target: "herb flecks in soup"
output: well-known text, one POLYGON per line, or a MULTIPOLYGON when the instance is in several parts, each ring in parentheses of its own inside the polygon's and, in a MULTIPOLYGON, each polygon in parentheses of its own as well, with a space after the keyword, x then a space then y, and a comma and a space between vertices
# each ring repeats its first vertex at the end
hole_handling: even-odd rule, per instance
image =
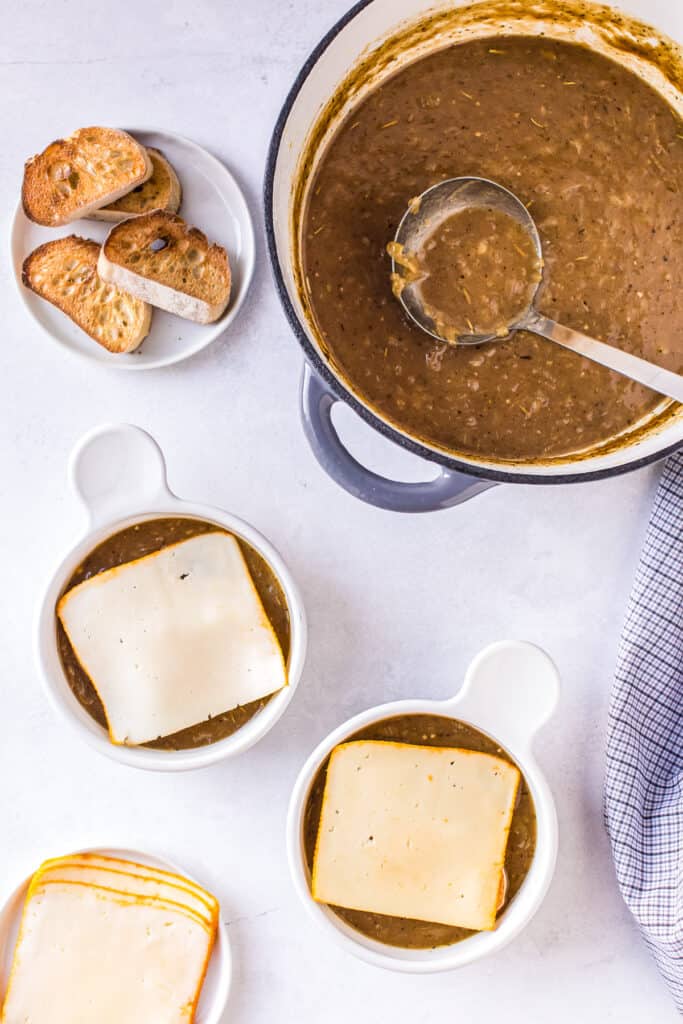
POLYGON ((531 304, 541 277, 541 266, 532 241, 520 223, 504 212, 486 207, 474 207, 450 214, 428 234, 416 252, 410 272, 414 282, 411 287, 427 315, 433 320, 438 334, 449 343, 455 343, 460 335, 497 335, 503 338, 531 304))
MULTIPOLYGON (((412 803, 429 803, 432 784, 437 784, 437 772, 418 763, 431 749, 458 748, 459 758, 473 751, 487 756, 482 759, 484 763, 497 759, 503 774, 518 775, 510 756, 490 739, 469 725, 447 717, 428 715, 401 715, 374 723, 350 737, 337 751, 363 746, 363 741, 381 741, 368 746, 414 748, 417 756, 404 761, 409 776, 415 769, 419 776, 420 795, 412 803)), ((496 916, 516 895, 530 867, 535 849, 536 823, 534 808, 526 781, 520 776, 504 856, 506 887, 498 887, 498 881, 490 872, 487 876, 486 851, 496 840, 495 836, 476 832, 484 823, 475 820, 470 843, 464 843, 459 853, 479 849, 481 857, 471 877, 475 877, 479 869, 489 882, 479 894, 486 892, 486 908, 477 902, 478 927, 493 927, 496 916)), ((358 931, 383 943, 408 948, 429 948, 451 944, 475 933, 471 928, 362 909, 351 909, 330 903, 334 912, 358 931)), ((335 886, 350 896, 350 891, 343 878, 331 877, 321 857, 323 846, 321 829, 336 828, 335 813, 344 797, 343 790, 326 793, 330 761, 330 757, 321 767, 312 785, 304 814, 304 845, 317 899, 324 898, 326 887, 331 892, 335 886)), ((381 833, 358 834, 352 854, 371 860, 388 839, 379 813, 381 833)), ((409 859, 424 838, 423 829, 410 838, 411 816, 416 811, 414 806, 405 806, 406 841, 417 844, 402 851, 409 859)), ((451 831, 453 823, 431 821, 430 828, 442 826, 449 842, 458 844, 457 829, 451 831)), ((456 758, 449 758, 444 770, 448 785, 456 781, 448 775, 457 771, 456 758)), ((376 899, 376 892, 367 893, 353 892, 353 900, 376 899)), ((348 876, 355 887, 362 872, 352 871, 348 876)), ((441 877, 447 893, 449 880, 455 885, 459 879, 441 877)), ((468 889, 469 913, 473 912, 473 891, 468 889)), ((386 793, 376 806, 381 811, 390 795, 386 793)), ((414 873, 409 863, 401 866, 410 878, 414 873)), ((452 859, 447 856, 440 866, 448 871, 452 859)), ((414 867, 418 871, 425 868, 419 857, 414 867)), ((395 827, 399 815, 388 821, 391 828, 395 827)), ((436 879, 437 872, 429 868, 429 878, 436 879)), ((390 893, 383 893, 384 900, 394 899, 390 893)), ((368 801, 372 791, 368 776, 368 801)), ((343 847, 347 836, 339 834, 343 847)), ((393 794, 404 792, 405 786, 393 794)), ((352 811, 351 803, 344 811, 352 811)))
POLYGON ((680 288, 683 254, 683 125, 670 106, 636 74, 585 47, 542 38, 512 37, 463 43, 422 58, 398 72, 357 105, 334 134, 311 184, 303 225, 303 262, 311 307, 326 351, 337 371, 370 406, 404 432, 446 450, 513 462, 565 457, 606 442, 640 422, 662 399, 643 387, 527 332, 481 347, 449 347, 429 337, 408 319, 392 293, 385 250, 411 198, 439 181, 458 176, 483 176, 508 187, 527 205, 538 226, 544 253, 544 284, 538 300, 539 311, 570 326, 679 372, 683 369, 683 293, 680 288))
MULTIPOLYGON (((119 582, 135 568, 156 565, 162 586, 175 586, 177 593, 170 606, 190 603, 175 632, 192 630, 193 594, 201 601, 218 601, 217 609, 235 595, 227 586, 227 575, 204 571, 210 563, 215 569, 225 553, 240 576, 243 597, 253 605, 266 642, 266 656, 274 672, 289 652, 290 630, 286 599, 272 569, 254 549, 212 523, 190 518, 167 518, 143 521, 113 535, 94 549, 72 575, 59 602, 63 609, 84 582, 99 578, 109 588, 118 581, 111 571, 120 566, 119 582), (200 552, 197 546, 188 542, 203 539, 214 547, 222 538, 228 551, 200 552), (248 580, 239 564, 241 558, 247 566, 248 580), (281 654, 267 638, 273 634, 281 654), (184 562, 175 567, 176 557, 184 562)), ((268 693, 226 711, 227 704, 210 717, 142 744, 169 750, 201 746, 227 737, 249 721, 270 699, 268 693)), ((112 728, 96 683, 84 666, 58 616, 57 635, 60 656, 68 682, 82 706, 103 728, 112 728)), ((196 700, 205 680, 216 674, 216 644, 202 653, 201 644, 209 638, 200 623, 193 637, 195 677, 189 664, 184 671, 188 695, 196 700), (207 659, 204 673, 196 660, 200 655, 207 659)), ((148 633, 167 626, 162 623, 123 622, 117 657, 135 649, 134 669, 143 673, 145 656, 149 655, 148 633)), ((169 698, 185 690, 171 685, 173 673, 178 674, 186 645, 180 644, 176 658, 165 659, 169 644, 164 642, 160 651, 163 663, 158 670, 168 676, 169 698)), ((99 645, 92 650, 92 639, 74 629, 74 635, 82 636, 91 671, 99 664, 99 645)), ((161 703, 160 720, 165 720, 169 714, 182 716, 183 706, 161 703)), ((230 676, 234 683, 246 667, 235 662, 230 676)), ((135 600, 141 580, 131 578, 131 602, 135 600)), ((103 671, 101 683, 109 683, 108 694, 112 698, 112 683, 103 671)), ((265 664, 262 651, 254 653, 261 670, 265 664)), ((165 589, 158 604, 164 608, 165 589)), ((101 641, 105 644, 107 630, 102 631, 101 641)), ((124 674, 131 670, 130 665, 123 665, 124 674)), ((150 602, 144 602, 143 617, 150 602)), ((218 646, 224 638, 218 635, 218 646)))

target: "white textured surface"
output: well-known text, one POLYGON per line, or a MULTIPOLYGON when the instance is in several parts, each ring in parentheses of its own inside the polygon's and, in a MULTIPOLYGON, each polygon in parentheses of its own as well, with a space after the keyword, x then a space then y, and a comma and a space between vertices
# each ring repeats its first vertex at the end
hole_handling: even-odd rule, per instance
MULTIPOLYGON (((674 1024, 677 1016, 617 892, 601 811, 606 706, 620 622, 657 475, 656 468, 598 484, 543 489, 501 487, 452 512, 403 519, 356 503, 324 477, 307 449, 298 421, 297 392, 302 359, 276 300, 260 235, 255 284, 242 315, 226 337, 182 367, 125 375, 65 359, 24 316, 4 259, 0 265, 3 316, 0 454, 3 527, 2 705, 0 882, 6 887, 39 859, 85 845, 120 844, 155 849, 184 864, 220 896, 236 955, 236 980, 227 1019, 241 1024, 396 1021, 427 1024, 438 1017, 527 1024, 531 1021, 638 1024, 674 1024), (378 972, 325 943, 299 907, 287 876, 283 834, 287 800, 294 777, 312 746, 345 716, 382 700, 415 695, 446 696, 458 686, 468 659, 491 639, 522 636, 547 647, 563 673, 564 691, 559 713, 538 744, 539 755, 557 796, 562 833, 557 876, 542 910, 520 938, 498 956, 455 974, 418 979, 378 972), (98 757, 57 723, 42 697, 32 659, 32 619, 41 585, 80 527, 79 510, 65 483, 66 456, 82 432, 103 420, 128 419, 152 431, 166 451, 171 486, 183 495, 226 507, 254 523, 279 547, 302 588, 311 626, 309 661, 298 694, 284 719, 257 747, 234 762, 182 777, 144 775, 98 757)), ((0 187, 5 238, 25 158, 61 133, 86 123, 152 124, 188 135, 223 159, 242 183, 259 222, 261 181, 269 133, 284 95, 306 54, 347 5, 344 0, 148 0, 110 5, 73 0, 8 4, 0 45, 0 187)), ((348 434, 374 465, 414 474, 413 459, 391 452, 348 414, 348 434)))

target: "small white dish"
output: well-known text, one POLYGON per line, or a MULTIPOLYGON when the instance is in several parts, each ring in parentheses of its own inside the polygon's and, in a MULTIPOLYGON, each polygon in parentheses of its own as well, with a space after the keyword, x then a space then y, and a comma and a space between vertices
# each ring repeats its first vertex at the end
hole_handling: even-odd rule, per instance
POLYGON ((253 275, 255 256, 254 230, 246 200, 236 181, 224 165, 204 149, 188 139, 172 133, 142 128, 126 128, 133 136, 146 146, 160 149, 176 170, 182 186, 181 216, 227 250, 232 272, 232 293, 226 313, 214 324, 202 325, 177 317, 158 309, 154 309, 150 334, 135 352, 116 355, 101 347, 58 309, 22 285, 22 263, 29 254, 43 242, 74 234, 102 243, 114 224, 85 219, 52 229, 35 224, 26 217, 20 201, 15 214, 11 234, 11 252, 15 278, 21 298, 29 314, 47 336, 70 353, 106 367, 128 370, 152 369, 170 365, 188 358, 207 346, 227 329, 237 316, 245 298, 253 275))
POLYGON ((142 429, 125 423, 98 427, 83 437, 72 453, 69 472, 71 483, 87 512, 88 525, 84 535, 60 563, 52 575, 39 608, 35 637, 37 662, 50 703, 78 734, 103 755, 132 767, 163 771, 179 771, 204 767, 247 750, 271 729, 290 703, 302 674, 306 651, 307 629, 304 608, 297 588, 283 560, 269 542, 250 525, 223 510, 180 499, 168 489, 164 456, 154 439, 142 429), (100 542, 132 524, 167 516, 197 518, 214 523, 243 539, 261 555, 275 573, 287 601, 290 621, 289 683, 235 733, 214 743, 192 749, 173 751, 111 744, 107 732, 85 711, 70 688, 58 654, 55 607, 60 594, 78 565, 100 542))
MULTIPOLYGON (((219 1024, 228 1000, 232 975, 232 959, 227 930, 221 916, 219 916, 216 940, 209 963, 196 1013, 195 1024, 219 1024)), ((32 873, 11 890, 4 901, 0 910, 0 1007, 6 992, 24 904, 32 873)), ((130 860, 151 867, 169 871, 183 876, 198 884, 202 884, 187 872, 164 859, 135 850, 115 848, 90 848, 73 852, 88 853, 130 860)))
POLYGON ((435 973, 464 966, 501 949, 525 927, 542 903, 553 876, 557 853, 558 829, 554 799, 532 753, 533 737, 552 714, 559 698, 559 673, 548 655, 531 643, 513 641, 495 643, 483 650, 470 664, 462 687, 455 697, 447 701, 405 700, 374 707, 346 721, 323 740, 305 763, 294 786, 288 811, 287 843, 290 872, 298 894, 309 914, 340 947, 374 966, 415 974, 435 973), (518 892, 500 916, 494 931, 479 932, 459 943, 432 949, 408 949, 377 942, 351 927, 325 905, 315 902, 311 895, 309 870, 304 849, 304 815, 311 787, 323 762, 336 746, 370 724, 401 714, 439 715, 463 721, 486 734, 509 753, 521 771, 529 787, 536 812, 537 832, 536 848, 531 866, 518 892))

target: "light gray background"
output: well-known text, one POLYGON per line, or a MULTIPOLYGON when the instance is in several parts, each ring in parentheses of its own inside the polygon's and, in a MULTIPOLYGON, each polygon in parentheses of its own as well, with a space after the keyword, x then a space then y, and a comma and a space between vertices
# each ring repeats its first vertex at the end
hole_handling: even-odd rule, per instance
MULTIPOLYGON (((86 123, 150 125, 186 134, 223 159, 245 188, 258 228, 258 270, 247 306, 229 334, 186 365, 145 374, 110 372, 67 358, 25 317, 5 258, 0 263, 2 307, 2 531, 0 880, 5 888, 44 858, 87 843, 131 845, 161 851, 193 871, 219 894, 235 952, 236 975, 228 1019, 237 1022, 430 1022, 437 1018, 490 1022, 569 1021, 673 1024, 677 1016, 617 891, 600 811, 606 710, 621 620, 657 477, 655 468, 603 483, 556 488, 500 487, 454 511, 404 519, 356 503, 324 477, 305 445, 298 419, 297 394, 302 358, 278 305, 263 246, 260 189, 269 134, 286 91, 309 50, 347 7, 345 0, 120 1, 55 0, 4 5, 0 52, 2 230, 6 239, 25 158, 59 135, 86 123), (546 902, 525 933, 499 956, 453 974, 419 979, 375 971, 337 950, 315 930, 294 896, 285 864, 283 833, 289 789, 306 755, 329 729, 357 710, 394 697, 450 695, 458 687, 467 662, 483 644, 504 636, 536 640, 554 656, 564 677, 563 703, 537 748, 560 807, 561 847, 556 878, 546 902), (81 529, 80 511, 66 485, 64 464, 80 434, 104 420, 130 420, 152 431, 166 451, 171 485, 181 495, 220 505, 253 522, 278 546, 301 585, 310 620, 310 654, 300 689, 285 718, 260 745, 231 764, 176 778, 139 774, 98 757, 65 730, 45 704, 32 658, 32 627, 37 598, 52 567, 81 529)), ((390 449, 349 414, 339 417, 354 449, 372 465, 411 478, 429 474, 411 458, 390 449)))

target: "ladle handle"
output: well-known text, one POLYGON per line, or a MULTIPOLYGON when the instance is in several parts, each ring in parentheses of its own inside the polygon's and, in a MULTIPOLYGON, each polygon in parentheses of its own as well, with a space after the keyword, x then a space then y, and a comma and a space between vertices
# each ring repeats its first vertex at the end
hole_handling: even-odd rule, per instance
POLYGON ((679 402, 683 403, 683 376, 660 367, 646 360, 583 334, 538 313, 533 313, 524 323, 523 327, 592 360, 679 402))
POLYGON ((442 468, 432 480, 414 483, 391 480, 369 470, 356 460, 343 444, 332 422, 332 409, 340 399, 327 387, 309 366, 305 363, 301 389, 301 412, 305 434, 315 457, 325 472, 350 494, 367 503, 386 510, 409 513, 428 512, 455 506, 496 485, 492 481, 481 479, 462 473, 442 468))

